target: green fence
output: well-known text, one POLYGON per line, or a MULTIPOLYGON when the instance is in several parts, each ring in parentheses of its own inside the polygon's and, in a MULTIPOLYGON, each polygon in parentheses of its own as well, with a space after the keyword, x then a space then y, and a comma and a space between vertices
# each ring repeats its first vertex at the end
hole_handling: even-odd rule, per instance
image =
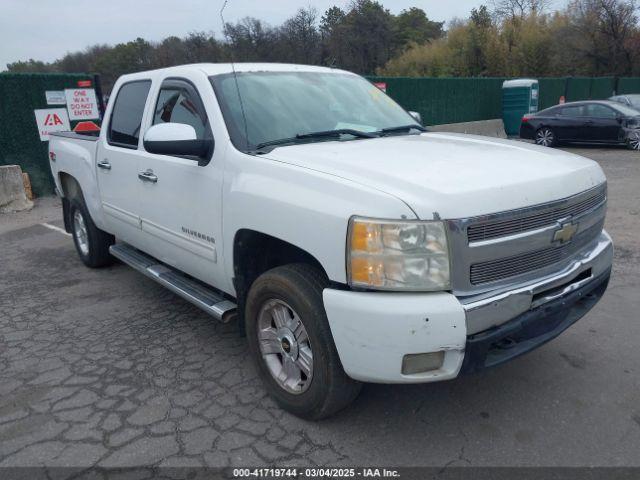
MULTIPOLYGON (((370 81, 386 83, 386 92, 407 110, 419 111, 426 125, 434 125, 502 118, 501 92, 502 82, 508 78, 418 78, 396 77, 368 77, 370 81)), ((565 77, 561 78, 539 78, 540 91, 539 108, 544 109, 559 103, 560 98, 564 96, 566 101, 574 101, 592 99, 605 99, 617 93, 640 93, 640 78, 590 77, 565 77)))
POLYGON ((640 78, 620 77, 618 83, 618 93, 623 94, 640 93, 640 78))
POLYGON ((64 107, 64 105, 48 106, 46 101, 45 90, 63 90, 67 88, 77 88, 77 82, 83 80, 94 80, 90 75, 70 74, 11 74, 1 73, 0 78, 0 165, 16 164, 21 166, 22 170, 29 174, 34 192, 37 196, 53 194, 53 183, 48 162, 47 148, 48 142, 40 141, 34 113, 35 109, 64 107))
POLYGON ((417 78, 395 77, 369 77, 372 82, 383 82, 387 84, 386 92, 406 109, 419 112, 426 124, 431 125, 489 119, 501 117, 501 87, 504 79, 500 78, 417 78))

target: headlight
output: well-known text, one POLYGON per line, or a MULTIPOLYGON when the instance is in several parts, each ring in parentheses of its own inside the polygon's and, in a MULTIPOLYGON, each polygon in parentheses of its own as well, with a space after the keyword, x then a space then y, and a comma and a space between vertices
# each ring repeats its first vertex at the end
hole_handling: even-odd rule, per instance
POLYGON ((409 221, 377 220, 353 217, 350 221, 347 250, 347 265, 348 281, 351 286, 385 290, 429 291, 446 290, 450 288, 450 270, 448 245, 444 223, 440 221, 409 221))

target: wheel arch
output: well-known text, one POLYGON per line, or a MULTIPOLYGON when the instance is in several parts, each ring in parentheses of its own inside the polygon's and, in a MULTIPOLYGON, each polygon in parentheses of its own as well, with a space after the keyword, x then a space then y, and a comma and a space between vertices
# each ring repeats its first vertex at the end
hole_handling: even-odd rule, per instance
POLYGON ((71 233, 70 203, 73 199, 77 198, 84 202, 84 198, 80 184, 74 176, 64 171, 60 171, 58 174, 59 183, 61 186, 61 198, 63 210, 63 218, 65 230, 66 232, 71 233))
POLYGON ((276 267, 293 263, 301 263, 308 264, 316 268, 328 278, 326 270, 318 259, 303 248, 271 235, 250 228, 242 228, 235 233, 233 244, 233 282, 240 313, 239 318, 242 325, 243 323, 244 303, 248 292, 254 281, 264 272, 276 267))

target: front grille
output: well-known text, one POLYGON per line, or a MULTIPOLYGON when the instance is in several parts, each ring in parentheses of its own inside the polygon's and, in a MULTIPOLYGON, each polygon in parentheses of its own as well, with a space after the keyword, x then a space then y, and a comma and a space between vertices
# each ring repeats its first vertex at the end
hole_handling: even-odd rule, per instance
POLYGON ((518 218, 514 219, 502 220, 476 224, 469 226, 467 230, 467 238, 470 243, 512 235, 552 225, 561 220, 570 216, 576 216, 586 212, 602 204, 606 199, 606 188, 598 188, 594 194, 575 203, 560 207, 551 207, 547 210, 518 218))
POLYGON ((475 264, 470 267, 470 282, 474 285, 478 285, 497 281, 531 272, 535 270, 555 264, 572 255, 598 236, 603 229, 604 219, 577 235, 571 242, 567 244, 505 258, 475 264))

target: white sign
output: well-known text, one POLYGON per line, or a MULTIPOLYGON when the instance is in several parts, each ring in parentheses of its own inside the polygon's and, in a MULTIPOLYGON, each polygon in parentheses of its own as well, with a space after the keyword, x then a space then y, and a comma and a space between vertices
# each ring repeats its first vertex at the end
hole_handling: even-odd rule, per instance
POLYGON ((67 111, 63 108, 57 108, 53 109, 38 109, 34 111, 41 141, 49 141, 49 134, 53 132, 64 131, 69 131, 71 130, 67 111))
POLYGON ((66 89, 65 92, 67 108, 70 120, 76 120, 99 119, 99 112, 95 93, 94 89, 66 89))
POLYGON ((46 100, 48 105, 66 105, 66 98, 65 93, 62 89, 61 91, 45 91, 46 100))

